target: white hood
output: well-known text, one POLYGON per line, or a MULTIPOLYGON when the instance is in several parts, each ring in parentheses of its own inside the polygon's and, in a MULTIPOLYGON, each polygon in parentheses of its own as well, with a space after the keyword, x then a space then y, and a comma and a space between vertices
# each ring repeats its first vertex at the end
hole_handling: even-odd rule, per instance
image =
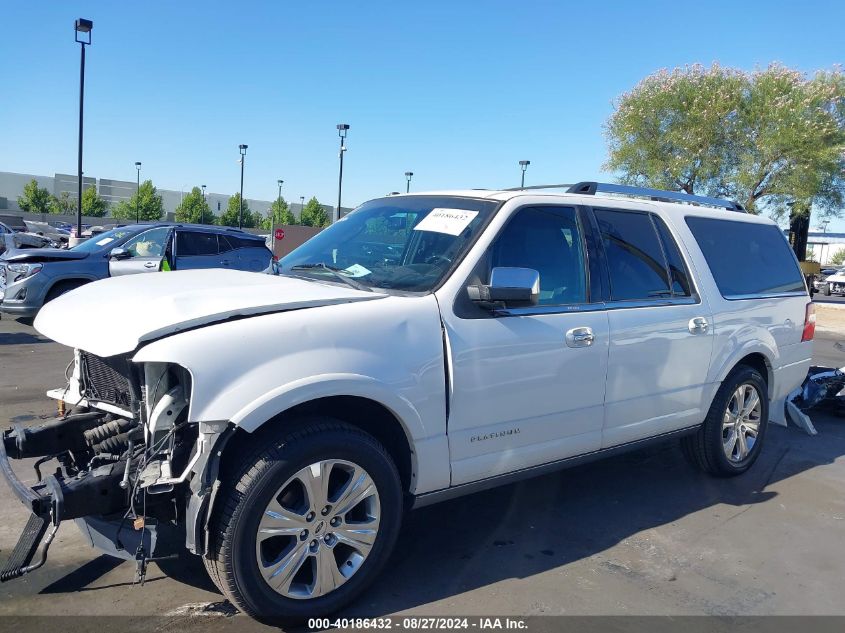
POLYGON ((316 281, 231 270, 211 269, 129 275, 111 278, 87 284, 54 300, 42 307, 35 321, 35 328, 42 334, 62 344, 81 349, 105 357, 132 351, 141 343, 183 330, 217 322, 236 316, 247 316, 287 310, 382 298, 386 295, 316 281))

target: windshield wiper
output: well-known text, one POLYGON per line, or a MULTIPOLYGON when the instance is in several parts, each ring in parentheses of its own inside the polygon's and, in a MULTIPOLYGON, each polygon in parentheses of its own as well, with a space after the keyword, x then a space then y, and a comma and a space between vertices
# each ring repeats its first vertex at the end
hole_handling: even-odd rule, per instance
POLYGON ((292 271, 301 270, 322 269, 327 271, 350 286, 356 289, 368 292, 373 292, 372 288, 352 278, 340 273, 338 268, 329 266, 323 262, 318 263, 302 264, 292 266, 290 270, 292 271))

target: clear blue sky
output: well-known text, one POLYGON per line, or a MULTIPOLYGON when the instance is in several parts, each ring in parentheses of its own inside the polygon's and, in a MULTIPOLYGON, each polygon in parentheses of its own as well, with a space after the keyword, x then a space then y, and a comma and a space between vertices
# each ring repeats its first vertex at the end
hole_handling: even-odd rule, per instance
POLYGON ((607 153, 601 126, 612 110, 611 100, 644 76, 663 67, 713 62, 750 69, 775 60, 807 72, 845 61, 845 1, 780 2, 602 2, 472 1, 392 2, 11 2, 4 5, 0 55, 4 93, 0 102, 0 170, 51 175, 76 172, 79 47, 73 40, 73 20, 80 16, 94 20, 93 46, 87 50, 84 171, 91 175, 135 180, 134 161, 143 161, 143 176, 164 189, 207 184, 210 191, 230 193, 239 189, 238 143, 248 143, 245 196, 274 199, 278 177, 285 180, 283 192, 289 200, 316 195, 324 204, 336 202, 338 122, 350 123, 344 178, 344 207, 404 187, 404 171, 415 171, 412 189, 518 186, 518 159, 531 159, 526 184, 608 178, 600 169, 607 153))

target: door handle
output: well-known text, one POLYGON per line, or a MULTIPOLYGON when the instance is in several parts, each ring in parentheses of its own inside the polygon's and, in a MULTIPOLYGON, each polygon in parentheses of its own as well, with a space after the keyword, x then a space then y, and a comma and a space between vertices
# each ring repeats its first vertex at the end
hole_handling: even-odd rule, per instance
POLYGON ((690 320, 688 326, 690 333, 695 334, 705 334, 709 328, 709 324, 705 317, 695 317, 690 320))
POLYGON ((227 259, 225 259, 221 261, 221 264, 224 266, 229 266, 231 263, 231 261, 227 259))
POLYGON ((155 262, 146 262, 144 265, 145 268, 149 268, 150 269, 154 268, 158 268, 158 264, 155 262))
POLYGON ((588 327, 577 327, 567 331, 565 337, 566 345, 573 348, 588 347, 592 345, 595 339, 592 329, 588 327))

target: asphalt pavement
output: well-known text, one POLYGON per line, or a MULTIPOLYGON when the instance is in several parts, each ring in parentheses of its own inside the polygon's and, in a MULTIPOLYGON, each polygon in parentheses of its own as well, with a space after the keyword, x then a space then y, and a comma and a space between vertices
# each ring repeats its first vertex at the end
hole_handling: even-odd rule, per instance
MULTIPOLYGON (((796 428, 771 427, 763 455, 748 474, 731 480, 712 479, 688 467, 674 442, 415 511, 408 516, 395 553, 380 579, 344 616, 417 615, 743 615, 784 614, 845 615, 845 494, 845 419, 813 413, 819 435, 811 438, 796 428)), ((134 565, 107 557, 88 547, 73 524, 62 525, 45 567, 16 581, 0 585, 0 616, 53 615, 64 629, 87 628, 93 615, 156 616, 156 629, 210 630, 223 621, 253 627, 243 616, 235 615, 206 576, 200 561, 193 557, 151 565, 145 586, 132 586, 134 565)), ((32 328, 6 319, 0 321, 0 420, 34 424, 55 414, 55 405, 43 395, 45 390, 62 384, 71 351, 38 335, 32 328)), ((5 484, 0 484, 0 560, 9 555, 28 516, 5 484)), ((845 366, 845 353, 836 347, 837 336, 824 333, 817 337, 815 363, 845 366)), ((32 482, 32 470, 19 468, 19 475, 32 482)))

